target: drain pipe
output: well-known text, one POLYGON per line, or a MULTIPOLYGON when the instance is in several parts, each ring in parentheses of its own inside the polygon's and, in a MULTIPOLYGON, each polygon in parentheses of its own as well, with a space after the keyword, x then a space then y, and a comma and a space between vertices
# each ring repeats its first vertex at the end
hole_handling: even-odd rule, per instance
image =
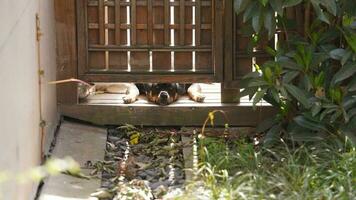
MULTIPOLYGON (((42 99, 42 76, 44 75, 44 71, 41 66, 41 48, 40 41, 43 34, 41 31, 40 24, 40 20, 39 13, 40 12, 36 13, 36 33, 37 53, 37 61, 38 67, 37 65, 38 79, 38 95, 39 113, 39 117, 40 123, 39 121, 40 135, 40 150, 41 160, 43 163, 44 159, 44 148, 45 130, 46 122, 43 118, 42 99)), ((39 8, 40 6, 40 0, 39 2, 39 8)))

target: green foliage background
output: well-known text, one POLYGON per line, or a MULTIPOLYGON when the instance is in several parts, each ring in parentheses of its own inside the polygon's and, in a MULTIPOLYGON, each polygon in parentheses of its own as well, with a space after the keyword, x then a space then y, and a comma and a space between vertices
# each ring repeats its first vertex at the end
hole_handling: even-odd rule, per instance
POLYGON ((285 38, 278 41, 276 47, 272 46, 266 47, 265 51, 272 55, 273 59, 266 62, 261 66, 255 65, 256 70, 245 76, 241 84, 244 89, 240 96, 249 96, 253 101, 255 105, 263 99, 278 109, 277 115, 261 124, 258 128, 258 132, 266 132, 265 142, 269 143, 282 136, 287 136, 296 141, 316 141, 331 137, 343 142, 346 137, 355 143, 356 139, 356 14, 355 0, 234 0, 234 8, 237 14, 241 16, 245 24, 245 29, 250 31, 252 38, 251 42, 255 44, 261 42, 267 35, 269 39, 274 38, 276 34, 285 38), (286 16, 286 9, 298 9, 304 20, 302 26, 297 21, 286 16))

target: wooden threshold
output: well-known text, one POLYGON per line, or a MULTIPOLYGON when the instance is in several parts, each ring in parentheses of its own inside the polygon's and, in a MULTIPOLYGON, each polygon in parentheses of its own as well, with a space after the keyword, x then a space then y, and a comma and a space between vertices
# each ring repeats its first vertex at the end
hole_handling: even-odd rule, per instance
MULTIPOLYGON (((255 126, 263 120, 271 116, 276 111, 270 106, 256 108, 258 109, 254 111, 251 106, 239 106, 228 104, 224 104, 213 106, 193 106, 189 107, 169 106, 138 106, 108 105, 101 105, 80 104, 76 105, 59 105, 59 110, 62 115, 93 123, 99 125, 113 125, 128 124, 150 126, 201 126, 210 112, 214 110, 221 110, 225 112, 229 119, 229 126, 255 126)), ((226 123, 221 115, 219 113, 215 118, 215 125, 223 126, 226 123)))

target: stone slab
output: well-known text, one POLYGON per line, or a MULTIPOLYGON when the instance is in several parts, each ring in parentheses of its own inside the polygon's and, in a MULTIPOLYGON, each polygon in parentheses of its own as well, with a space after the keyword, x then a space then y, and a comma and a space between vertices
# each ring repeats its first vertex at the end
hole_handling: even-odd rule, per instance
MULTIPOLYGON (((71 157, 79 163, 83 169, 83 173, 87 175, 90 173, 90 170, 84 169, 85 163, 89 160, 93 162, 104 159, 106 139, 106 129, 72 122, 68 122, 64 121, 61 126, 58 135, 55 148, 52 156, 56 158, 63 158, 69 156, 71 157)), ((45 182, 40 195, 39 200, 78 200, 97 199, 95 198, 90 198, 90 194, 100 187, 101 179, 95 179, 87 180, 64 175, 58 175, 60 176, 49 177, 45 182)))

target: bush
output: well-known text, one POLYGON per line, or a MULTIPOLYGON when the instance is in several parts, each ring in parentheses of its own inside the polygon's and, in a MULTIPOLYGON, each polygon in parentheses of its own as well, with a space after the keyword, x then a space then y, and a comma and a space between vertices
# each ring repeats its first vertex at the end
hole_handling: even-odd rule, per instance
POLYGON ((337 138, 344 142, 346 136, 355 143, 356 139, 356 80, 355 76, 356 70, 356 9, 354 9, 354 0, 234 0, 234 9, 243 19, 248 29, 252 30, 252 42, 256 44, 268 35, 269 38, 273 38, 275 34, 282 35, 285 39, 278 41, 277 47, 266 47, 265 50, 274 58, 259 66, 255 64, 255 71, 248 74, 243 78, 241 96, 248 96, 252 99, 255 105, 263 99, 278 109, 278 113, 275 117, 264 122, 256 129, 260 132, 266 132, 265 142, 269 143, 283 135, 291 138, 296 141, 322 140, 329 137, 337 138), (303 12, 304 20, 302 28, 294 26, 299 23, 294 19, 287 18, 285 14, 286 9, 292 9, 297 8, 303 12))

